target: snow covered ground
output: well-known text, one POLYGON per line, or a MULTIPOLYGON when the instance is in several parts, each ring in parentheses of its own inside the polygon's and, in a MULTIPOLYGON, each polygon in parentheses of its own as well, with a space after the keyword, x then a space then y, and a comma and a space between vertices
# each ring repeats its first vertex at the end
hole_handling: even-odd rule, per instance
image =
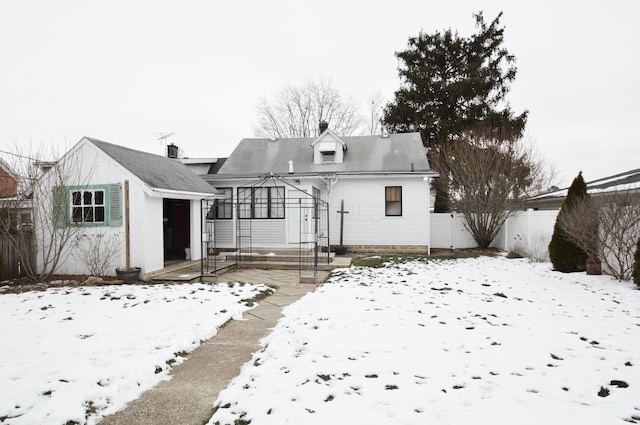
POLYGON ((131 285, 50 289, 44 292, 0 295, 0 421, 1 425, 70 424, 93 424, 102 416, 116 411, 168 376, 171 365, 181 363, 184 355, 199 346, 201 341, 212 337, 220 326, 232 318, 239 318, 248 307, 245 301, 268 289, 265 285, 216 284, 182 284, 141 286, 131 285))
POLYGON ((220 395, 210 424, 406 424, 607 424, 640 423, 640 293, 632 283, 618 283, 609 277, 551 272, 549 263, 530 263, 526 260, 487 258, 387 264, 384 268, 354 268, 337 272, 326 284, 285 309, 285 315, 271 335, 264 340, 265 348, 243 367, 242 373, 220 395))

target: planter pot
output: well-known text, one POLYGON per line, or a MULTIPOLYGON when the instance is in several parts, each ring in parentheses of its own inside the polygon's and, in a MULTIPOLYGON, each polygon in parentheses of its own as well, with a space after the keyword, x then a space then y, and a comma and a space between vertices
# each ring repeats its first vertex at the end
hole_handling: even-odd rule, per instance
POLYGON ((601 267, 601 262, 598 257, 589 256, 586 261, 586 271, 588 275, 600 275, 602 274, 601 267))
POLYGON ((139 267, 134 267, 132 268, 116 268, 116 274, 117 278, 121 280, 125 283, 131 283, 139 281, 139 279, 141 268, 139 267))

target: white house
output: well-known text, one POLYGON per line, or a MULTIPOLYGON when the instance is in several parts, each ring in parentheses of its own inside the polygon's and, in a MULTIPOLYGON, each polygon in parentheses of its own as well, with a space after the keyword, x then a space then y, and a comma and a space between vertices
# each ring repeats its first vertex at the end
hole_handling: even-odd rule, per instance
POLYGON ((218 251, 242 249, 246 243, 250 248, 293 248, 314 238, 326 249, 342 246, 349 252, 406 252, 428 254, 430 233, 430 179, 438 174, 430 168, 419 133, 340 137, 325 127, 319 137, 278 139, 259 138, 243 139, 221 166, 214 167, 202 177, 226 197, 212 208, 210 218, 215 218, 215 246, 218 251))
MULTIPOLYGON (((79 228, 79 232, 89 237, 101 235, 107 240, 114 239, 119 247, 109 274, 115 274, 115 267, 126 266, 128 260, 131 267, 140 267, 142 275, 162 269, 168 261, 179 259, 199 259, 201 255, 201 232, 202 226, 201 199, 218 196, 216 190, 190 170, 179 160, 135 150, 86 137, 84 137, 59 160, 58 165, 44 174, 42 183, 59 192, 62 207, 56 223, 58 227, 69 226, 79 228), (62 169, 70 175, 64 179, 64 187, 57 186, 55 172, 62 169)), ((82 244, 68 243, 63 262, 57 269, 55 273, 68 274, 90 274, 86 266, 79 260, 82 244)), ((44 255, 40 248, 38 252, 40 262, 44 255)), ((51 240, 42 240, 43 245, 52 244, 51 240)))

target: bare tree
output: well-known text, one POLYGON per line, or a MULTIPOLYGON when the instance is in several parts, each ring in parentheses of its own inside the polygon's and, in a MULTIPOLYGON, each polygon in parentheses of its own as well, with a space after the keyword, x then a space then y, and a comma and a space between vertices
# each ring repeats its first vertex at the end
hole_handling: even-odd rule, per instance
POLYGON ((579 200, 570 211, 558 218, 559 222, 568 239, 577 245, 589 255, 593 261, 604 263, 606 271, 619 280, 630 280, 633 267, 635 245, 640 236, 640 193, 631 191, 618 191, 579 200))
POLYGON ((368 114, 366 122, 366 131, 368 135, 380 134, 382 131, 382 126, 383 110, 385 103, 382 95, 379 91, 375 91, 370 97, 367 104, 368 114))
POLYGON ((83 185, 83 181, 78 181, 74 171, 79 164, 71 158, 64 162, 58 161, 57 153, 52 150, 47 152, 49 160, 44 161, 42 151, 22 148, 17 146, 7 153, 7 161, 11 166, 18 184, 17 194, 10 198, 3 198, 0 210, 0 234, 19 255, 22 270, 32 281, 44 281, 52 274, 66 258, 65 249, 81 228, 66 222, 68 202, 64 188, 68 186, 83 185))
POLYGON ((331 130, 341 136, 348 136, 357 130, 361 124, 356 103, 350 98, 345 100, 329 81, 321 80, 316 82, 308 80, 305 85, 295 86, 287 86, 272 100, 262 98, 256 108, 258 122, 255 129, 256 136, 261 137, 292 138, 305 138, 319 136, 318 126, 321 121, 329 123, 331 130))
POLYGON ((533 151, 522 139, 510 140, 490 129, 480 128, 473 132, 441 146, 436 150, 431 152, 432 165, 441 173, 435 183, 437 189, 445 192, 449 197, 452 210, 463 214, 465 226, 471 233, 479 247, 488 247, 506 220, 520 208, 525 198, 539 191, 540 187, 545 186, 545 174, 542 162, 538 159, 533 151))

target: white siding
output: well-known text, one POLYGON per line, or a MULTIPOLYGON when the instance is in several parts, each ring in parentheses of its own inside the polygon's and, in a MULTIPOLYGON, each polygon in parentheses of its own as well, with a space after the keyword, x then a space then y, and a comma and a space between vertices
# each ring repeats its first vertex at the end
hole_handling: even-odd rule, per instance
POLYGON ((331 244, 338 245, 340 241, 340 216, 337 212, 340 208, 341 200, 344 200, 345 210, 349 212, 344 217, 343 245, 429 245, 429 185, 421 176, 411 177, 384 176, 377 178, 352 178, 341 176, 331 190, 329 207, 331 244), (385 186, 402 186, 402 216, 385 217, 385 186))
POLYGON ((190 240, 191 260, 201 259, 202 248, 201 244, 202 234, 202 215, 201 200, 192 200, 190 203, 190 240))
POLYGON ((142 274, 159 270, 164 267, 164 244, 163 221, 163 200, 160 198, 153 198, 143 193, 141 188, 135 185, 130 185, 131 189, 130 200, 131 215, 130 219, 131 245, 131 267, 142 267, 142 274), (139 190, 141 196, 137 195, 139 190))
MULTIPOLYGON (((129 173, 123 172, 122 168, 117 166, 111 161, 106 159, 106 155, 93 146, 79 144, 77 149, 71 151, 64 156, 60 163, 60 167, 64 169, 63 174, 67 175, 65 186, 82 185, 102 185, 118 183, 122 183, 123 199, 123 215, 124 213, 124 180, 130 178, 129 173)), ((125 244, 124 219, 120 227, 85 227, 78 232, 78 236, 85 235, 93 237, 98 234, 103 234, 106 239, 114 238, 118 241, 121 248, 119 253, 113 259, 113 263, 109 270, 108 275, 115 275, 115 267, 124 266, 125 258, 125 244)), ((55 272, 62 274, 89 274, 89 270, 80 260, 79 251, 73 249, 71 241, 67 246, 62 257, 63 261, 55 272)), ((50 188, 57 183, 51 180, 47 180, 48 174, 46 174, 42 184, 50 188)), ((50 238, 44 233, 38 243, 50 244, 50 238)), ((38 257, 38 262, 42 266, 42 258, 38 257)))
POLYGON ((233 231, 234 226, 232 220, 216 220, 215 225, 215 235, 216 247, 221 248, 228 248, 235 247, 235 237, 233 231))
MULTIPOLYGON (((120 184, 122 189, 122 225, 118 227, 103 226, 82 228, 80 234, 92 235, 103 234, 108 238, 115 238, 121 247, 109 269, 108 275, 115 275, 115 268, 125 266, 124 181, 129 180, 130 230, 130 266, 140 267, 143 275, 164 268, 163 217, 163 198, 149 196, 140 180, 95 146, 83 140, 65 155, 60 162, 62 167, 69 167, 69 179, 65 182, 65 186, 80 185, 97 185, 120 184)), ((55 273, 68 274, 89 274, 89 271, 79 259, 79 251, 69 243, 63 256, 64 260, 55 273)), ((191 240, 192 259, 200 259, 200 208, 199 201, 191 201, 191 227, 189 232, 191 240)), ((40 234, 39 243, 45 246, 51 244, 51 238, 40 234)), ((46 180, 46 173, 43 186, 51 188, 56 183, 46 180)), ((37 259, 42 266, 42 256, 37 259)))
POLYGON ((272 220, 264 219, 266 220, 252 220, 251 227, 251 243, 253 247, 278 247, 286 245, 286 222, 284 219, 272 220))

